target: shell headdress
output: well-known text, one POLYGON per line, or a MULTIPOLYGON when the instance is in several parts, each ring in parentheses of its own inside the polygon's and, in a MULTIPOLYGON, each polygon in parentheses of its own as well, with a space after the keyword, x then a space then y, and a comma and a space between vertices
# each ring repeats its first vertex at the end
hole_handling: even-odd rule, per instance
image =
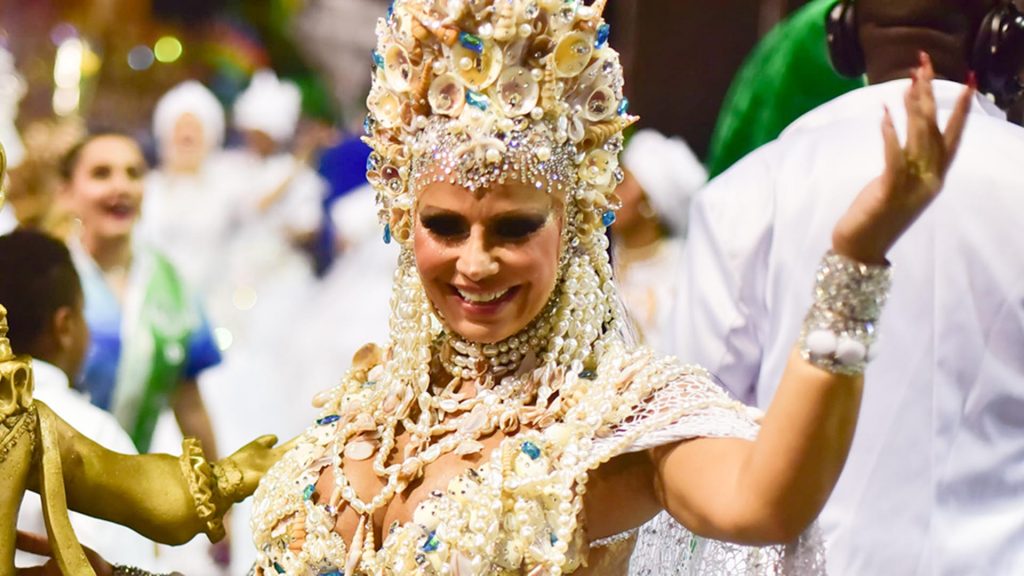
POLYGON ((569 195, 585 220, 598 221, 617 204, 613 192, 621 176, 617 157, 622 145, 622 130, 637 119, 628 114, 628 102, 623 95, 623 76, 617 53, 608 46, 609 26, 601 19, 605 0, 588 5, 579 0, 396 0, 377 26, 378 45, 373 54, 373 80, 369 98, 365 140, 373 149, 367 167, 368 179, 376 189, 386 232, 404 243, 410 235, 409 217, 419 186, 444 179, 475 191, 510 178, 569 195))

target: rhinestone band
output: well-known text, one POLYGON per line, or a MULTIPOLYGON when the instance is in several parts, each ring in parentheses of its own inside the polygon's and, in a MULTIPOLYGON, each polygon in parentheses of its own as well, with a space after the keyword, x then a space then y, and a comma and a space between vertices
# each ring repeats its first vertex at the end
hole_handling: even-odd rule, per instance
POLYGON ((871 356, 871 348, 875 340, 875 329, 886 299, 891 281, 891 271, 889 265, 866 265, 829 251, 822 260, 816 275, 815 300, 804 322, 799 344, 802 357, 815 366, 836 374, 851 375, 862 374, 871 356))

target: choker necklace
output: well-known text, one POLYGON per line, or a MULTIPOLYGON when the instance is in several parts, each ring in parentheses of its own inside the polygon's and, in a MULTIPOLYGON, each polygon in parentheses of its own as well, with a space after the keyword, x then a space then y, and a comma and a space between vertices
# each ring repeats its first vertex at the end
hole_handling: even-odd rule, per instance
POLYGON ((454 378, 466 381, 479 380, 485 376, 498 377, 512 374, 518 369, 523 360, 532 352, 537 353, 546 347, 552 331, 558 299, 557 289, 542 312, 524 329, 512 336, 496 343, 481 343, 468 341, 446 327, 441 334, 438 347, 440 360, 445 370, 454 378))

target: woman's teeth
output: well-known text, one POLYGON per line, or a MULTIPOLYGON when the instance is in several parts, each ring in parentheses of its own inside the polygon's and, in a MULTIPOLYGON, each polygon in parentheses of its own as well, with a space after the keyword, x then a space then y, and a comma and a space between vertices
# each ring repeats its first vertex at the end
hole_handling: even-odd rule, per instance
POLYGON ((462 299, 472 303, 488 303, 499 299, 508 293, 508 289, 498 292, 477 294, 465 292, 457 289, 458 293, 462 299))

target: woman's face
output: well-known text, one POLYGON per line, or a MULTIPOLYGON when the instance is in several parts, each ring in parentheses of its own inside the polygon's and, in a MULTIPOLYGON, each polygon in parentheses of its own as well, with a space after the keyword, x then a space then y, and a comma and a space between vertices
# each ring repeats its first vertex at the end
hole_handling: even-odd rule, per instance
POLYGON ((420 192, 414 220, 414 250, 417 266, 427 295, 450 329, 471 342, 490 343, 501 341, 524 329, 543 309, 553 291, 557 277, 563 209, 546 191, 518 183, 495 185, 478 195, 458 186, 443 182, 430 185, 420 192))
POLYGON ((206 157, 208 150, 208 144, 204 134, 204 128, 198 117, 191 113, 185 113, 177 120, 165 149, 165 161, 168 169, 173 172, 184 173, 193 173, 198 171, 206 157))
POLYGON ((111 239, 129 236, 139 216, 143 193, 143 180, 146 170, 146 164, 139 146, 132 138, 116 135, 104 135, 93 138, 82 148, 65 187, 65 193, 70 208, 81 221, 85 232, 99 239, 111 239))

